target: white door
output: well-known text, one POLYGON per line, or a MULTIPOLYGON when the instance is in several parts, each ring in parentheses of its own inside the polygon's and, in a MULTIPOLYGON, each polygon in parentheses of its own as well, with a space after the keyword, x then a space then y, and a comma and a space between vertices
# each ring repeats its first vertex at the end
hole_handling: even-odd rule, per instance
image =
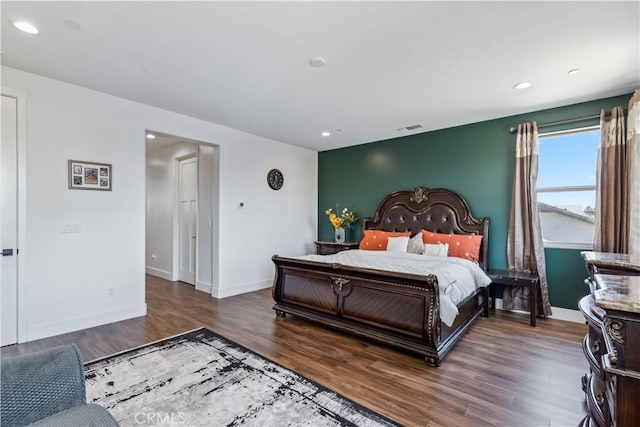
POLYGON ((179 161, 179 258, 179 269, 178 280, 195 285, 197 234, 197 159, 194 157, 179 161))
POLYGON ((0 272, 1 292, 0 296, 1 312, 1 324, 0 346, 17 343, 17 99, 3 95, 1 107, 1 123, 2 127, 0 149, 0 192, 1 198, 0 221, 0 246, 2 253, 0 264, 0 272))

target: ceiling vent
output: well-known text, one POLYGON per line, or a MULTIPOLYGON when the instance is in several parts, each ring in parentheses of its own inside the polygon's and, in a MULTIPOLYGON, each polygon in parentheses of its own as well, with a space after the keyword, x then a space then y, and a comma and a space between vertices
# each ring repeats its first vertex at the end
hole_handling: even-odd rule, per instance
POLYGON ((406 131, 410 131, 423 128, 423 125, 419 124, 414 124, 416 125, 405 126, 407 127, 398 128, 397 131, 402 132, 406 131))

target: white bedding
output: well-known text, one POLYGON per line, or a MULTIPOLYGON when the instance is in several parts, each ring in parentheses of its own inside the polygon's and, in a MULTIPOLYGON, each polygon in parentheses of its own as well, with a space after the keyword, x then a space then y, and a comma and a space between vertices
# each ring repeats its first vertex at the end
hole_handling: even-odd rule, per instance
POLYGON ((440 298, 440 318, 447 326, 451 326, 458 312, 456 303, 471 295, 479 287, 484 287, 490 284, 491 280, 477 264, 465 259, 453 257, 439 257, 408 253, 381 251, 348 250, 331 255, 307 255, 296 258, 314 261, 330 263, 338 263, 349 266, 422 275, 434 274, 438 279, 440 298))

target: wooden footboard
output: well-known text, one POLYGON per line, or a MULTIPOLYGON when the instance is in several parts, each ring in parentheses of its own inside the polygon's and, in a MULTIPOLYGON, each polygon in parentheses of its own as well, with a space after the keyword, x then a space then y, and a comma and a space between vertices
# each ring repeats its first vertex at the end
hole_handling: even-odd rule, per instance
POLYGON ((423 276, 374 270, 281 257, 275 255, 272 259, 276 267, 273 289, 274 309, 280 317, 289 313, 323 325, 364 337, 392 346, 422 355, 430 366, 438 366, 444 356, 476 317, 481 313, 487 301, 486 293, 483 288, 459 305, 460 313, 450 328, 441 323, 439 312, 439 295, 437 289, 437 278, 433 275, 423 276))

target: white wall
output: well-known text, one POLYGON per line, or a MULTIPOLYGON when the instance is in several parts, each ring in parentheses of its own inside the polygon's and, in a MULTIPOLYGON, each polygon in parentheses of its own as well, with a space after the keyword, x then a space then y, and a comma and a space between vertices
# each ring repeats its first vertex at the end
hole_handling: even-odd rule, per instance
POLYGON ((224 172, 220 182, 219 256, 220 285, 213 288, 212 295, 223 297, 261 288, 271 287, 273 279, 274 267, 270 259, 272 255, 301 255, 310 252, 317 234, 317 153, 282 144, 259 144, 248 146, 233 143, 220 149, 221 168, 224 172), (275 191, 268 187, 266 175, 273 168, 279 168, 284 174, 284 184, 281 190, 275 191), (238 207, 239 202, 245 203, 243 208, 238 207), (252 274, 248 275, 246 270, 251 270, 252 274))
POLYGON ((219 249, 217 282, 212 293, 220 297, 270 286, 273 275, 271 254, 294 255, 303 254, 316 237, 317 221, 317 153, 218 125, 6 67, 2 67, 2 84, 25 91, 29 97, 27 105, 27 177, 26 248, 22 248, 26 261, 21 282, 27 289, 27 341, 145 314, 145 128, 219 145, 220 149, 218 239, 219 249), (71 190, 67 188, 67 159, 103 162, 113 164, 113 192, 71 190), (285 186, 278 192, 268 189, 265 175, 273 167, 281 168, 285 177, 285 186), (61 229, 63 222, 80 222, 82 233, 62 234, 61 229), (112 299, 106 296, 110 288, 116 293, 112 299), (237 208, 238 201, 245 201, 245 208, 237 208))

